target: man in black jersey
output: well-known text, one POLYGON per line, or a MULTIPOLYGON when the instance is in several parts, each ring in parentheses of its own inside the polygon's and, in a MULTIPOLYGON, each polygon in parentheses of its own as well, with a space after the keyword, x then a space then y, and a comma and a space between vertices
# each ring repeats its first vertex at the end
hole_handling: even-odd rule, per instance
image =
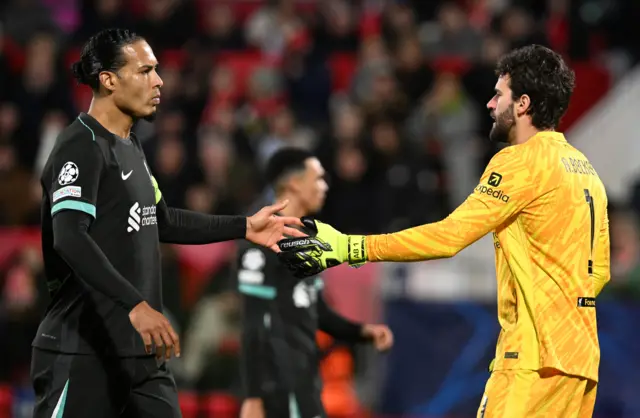
MULTIPOLYGON (((321 400, 321 383, 318 371, 320 357, 316 341, 316 333, 318 329, 326 332, 336 339, 352 343, 371 341, 380 352, 391 348, 393 337, 391 332, 385 325, 366 325, 354 323, 334 312, 327 304, 322 295, 323 282, 319 276, 302 280, 295 278, 284 264, 280 262, 276 254, 252 244, 242 244, 239 250, 237 274, 239 291, 243 296, 244 305, 242 347, 242 375, 245 399, 242 407, 241 418, 318 418, 326 416, 321 400)), ((280 214, 299 217, 316 213, 323 204, 327 188, 321 163, 307 151, 286 147, 274 154, 267 165, 266 177, 275 190, 278 199, 285 198, 291 203, 280 214)))
POLYGON ((130 129, 136 120, 153 116, 159 103, 162 81, 156 71, 158 63, 150 47, 142 38, 127 30, 110 29, 93 36, 83 48, 80 61, 73 66, 76 79, 92 88, 94 95, 89 111, 82 114, 61 133, 42 173, 42 245, 47 281, 52 299, 34 340, 31 376, 36 395, 34 418, 55 417, 181 417, 175 384, 165 362, 174 354, 180 356, 179 338, 162 313, 160 243, 199 244, 244 238, 254 243, 272 248, 283 234, 302 235, 299 231, 285 225, 301 225, 295 218, 281 218, 274 215, 285 207, 287 202, 264 208, 252 217, 207 215, 168 207, 148 167, 141 146, 130 129))

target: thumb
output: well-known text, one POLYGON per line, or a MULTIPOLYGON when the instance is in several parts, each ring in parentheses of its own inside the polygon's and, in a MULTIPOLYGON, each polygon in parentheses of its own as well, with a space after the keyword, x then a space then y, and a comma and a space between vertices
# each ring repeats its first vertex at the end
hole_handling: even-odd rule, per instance
POLYGON ((287 199, 280 202, 278 202, 268 207, 268 211, 270 215, 278 212, 282 210, 288 206, 289 200, 287 199))

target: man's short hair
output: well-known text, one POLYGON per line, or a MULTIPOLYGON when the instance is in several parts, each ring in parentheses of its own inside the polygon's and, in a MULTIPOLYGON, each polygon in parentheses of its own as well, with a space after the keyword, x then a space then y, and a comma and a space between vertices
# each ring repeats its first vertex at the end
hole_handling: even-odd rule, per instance
POLYGON ((575 74, 567 65, 559 54, 546 47, 538 45, 529 45, 512 51, 503 56, 496 66, 496 76, 509 76, 509 84, 512 91, 512 98, 516 100, 523 95, 529 95, 531 103, 527 113, 531 116, 533 126, 541 130, 556 128, 567 110, 575 84, 575 74))
POLYGON ((267 163, 265 172, 266 180, 274 189, 283 179, 292 174, 306 170, 306 161, 310 158, 314 158, 313 154, 303 149, 291 147, 282 148, 274 153, 267 163))

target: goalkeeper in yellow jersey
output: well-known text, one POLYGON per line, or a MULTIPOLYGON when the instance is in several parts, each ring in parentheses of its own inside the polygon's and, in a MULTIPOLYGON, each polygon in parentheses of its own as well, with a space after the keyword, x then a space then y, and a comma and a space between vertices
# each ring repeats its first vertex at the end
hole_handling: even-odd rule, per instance
POLYGON ((498 288, 498 318, 501 328, 491 374, 478 410, 478 417, 493 418, 546 417, 591 417, 595 404, 600 356, 596 320, 596 297, 610 278, 609 235, 606 191, 595 170, 584 155, 568 143, 563 135, 555 130, 569 103, 576 78, 558 54, 541 46, 534 45, 515 50, 501 58, 498 64, 495 94, 487 105, 494 122, 490 135, 491 140, 510 144, 492 158, 475 189, 465 201, 444 220, 389 234, 365 236, 344 235, 327 224, 303 218, 308 229, 317 231, 312 237, 286 239, 279 242, 281 260, 298 276, 304 277, 345 262, 355 266, 368 262, 388 261, 407 262, 451 257, 489 232, 493 232, 498 288))

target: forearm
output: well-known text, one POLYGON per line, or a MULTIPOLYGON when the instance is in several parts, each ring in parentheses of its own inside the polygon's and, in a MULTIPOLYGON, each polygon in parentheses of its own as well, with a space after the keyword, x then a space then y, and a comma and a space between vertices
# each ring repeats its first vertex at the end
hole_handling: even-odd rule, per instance
POLYGON ((87 214, 75 211, 64 211, 55 215, 53 219, 54 247, 59 254, 87 287, 105 295, 128 311, 144 300, 140 292, 119 273, 113 266, 102 251, 88 233, 90 218, 87 214))
POLYGON ((469 228, 468 224, 447 217, 444 221, 427 224, 390 234, 365 236, 365 248, 368 261, 392 261, 399 262, 420 261, 452 257, 485 234, 474 233, 474 230, 469 228))
POLYGON ((337 340, 353 343, 364 342, 368 340, 368 339, 362 336, 362 329, 363 325, 352 321, 340 315, 330 308, 321 297, 318 302, 318 321, 319 329, 325 332, 337 340))
POLYGON ((205 244, 245 238, 247 223, 246 217, 238 216, 211 215, 185 210, 167 207, 163 200, 158 206, 159 215, 159 229, 160 241, 165 243, 182 244, 205 244))

